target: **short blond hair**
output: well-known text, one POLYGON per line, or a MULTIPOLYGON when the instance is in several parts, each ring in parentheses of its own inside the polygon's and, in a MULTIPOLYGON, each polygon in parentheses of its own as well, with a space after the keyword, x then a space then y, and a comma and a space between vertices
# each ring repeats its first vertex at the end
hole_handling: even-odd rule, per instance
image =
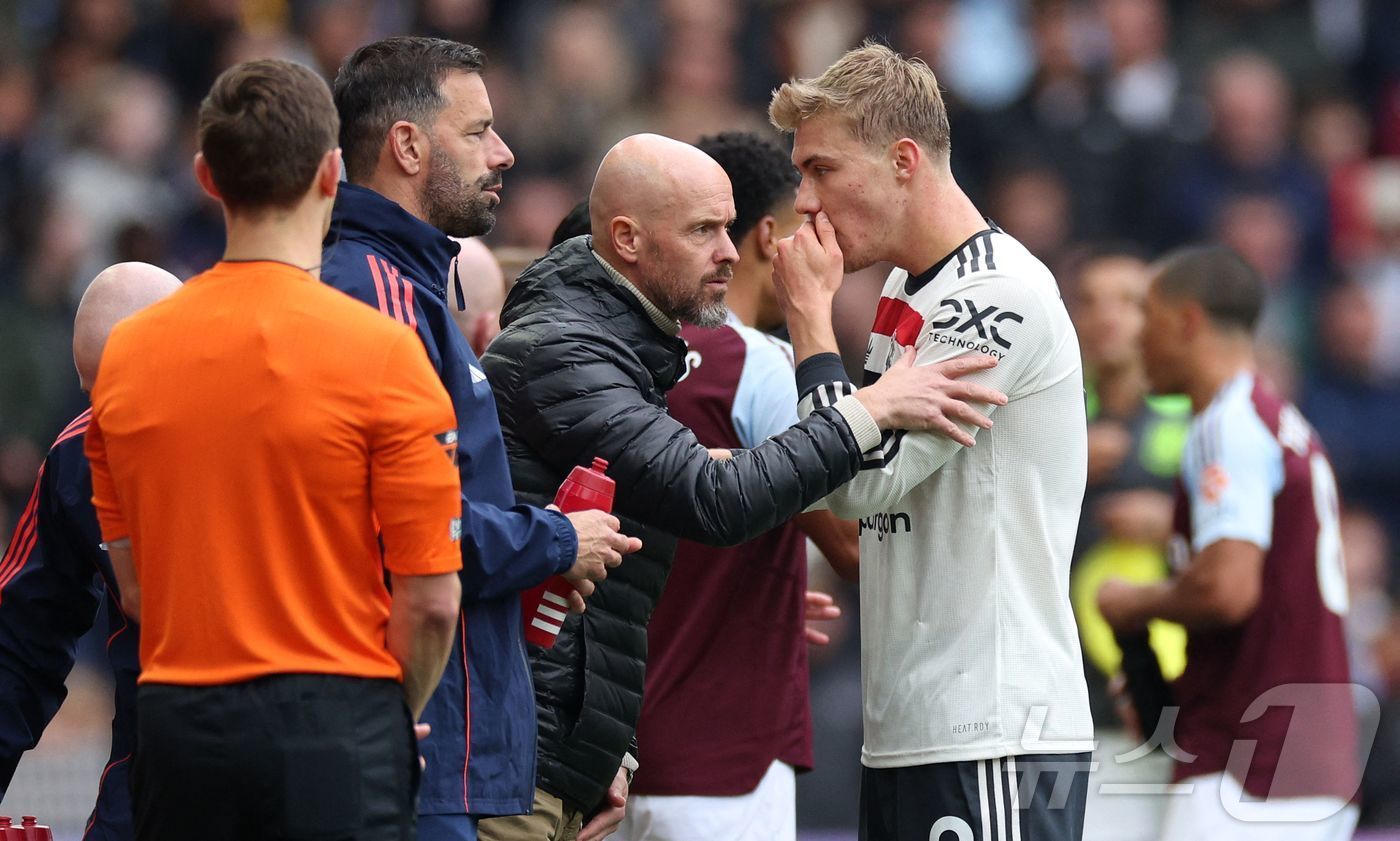
POLYGON ((946 108, 934 72, 921 59, 904 57, 882 44, 868 42, 848 52, 815 79, 793 79, 775 90, 769 109, 770 120, 781 131, 793 133, 802 121, 823 112, 835 113, 848 118, 857 139, 874 146, 884 146, 905 137, 915 140, 930 154, 947 158, 950 148, 950 132, 946 108))

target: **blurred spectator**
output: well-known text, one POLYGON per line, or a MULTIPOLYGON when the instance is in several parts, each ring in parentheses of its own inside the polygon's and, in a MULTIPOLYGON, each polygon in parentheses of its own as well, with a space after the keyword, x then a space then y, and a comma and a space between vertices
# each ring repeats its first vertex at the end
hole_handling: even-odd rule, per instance
POLYGON ((34 186, 26 171, 26 146, 38 109, 36 85, 33 72, 22 63, 12 60, 0 60, 0 299, 13 294, 18 270, 22 269, 23 243, 31 234, 32 216, 30 206, 34 186))
MULTIPOLYGON (((1086 659, 1086 675, 1095 722, 1100 726, 1117 726, 1106 679, 1118 670, 1121 654, 1094 601, 1099 585, 1110 576, 1145 582, 1163 578, 1168 573, 1164 549, 1171 528, 1173 487, 1190 418, 1190 404, 1182 397, 1150 396, 1139 345, 1144 322, 1143 305, 1150 279, 1147 263, 1133 253, 1118 248, 1083 256, 1063 274, 1066 301, 1079 338, 1084 365, 1089 444, 1088 479, 1076 545, 1071 592, 1086 659)), ((1153 642, 1170 677, 1179 674, 1183 660, 1184 635, 1179 628, 1153 627, 1153 642)))
MULTIPOLYGON (((1400 423, 1400 382, 1378 377, 1375 362, 1375 349, 1379 334, 1380 317, 1372 294, 1360 284, 1348 283, 1330 292, 1323 301, 1318 332, 1320 362, 1316 373, 1302 390, 1300 407, 1317 429, 1332 458, 1343 499, 1371 510, 1384 522, 1392 542, 1400 538, 1400 423)), ((1400 592, 1400 581, 1389 581, 1391 593, 1400 592)))
POLYGON ((1367 159, 1371 140, 1371 127, 1364 111, 1358 103, 1346 96, 1328 95, 1310 102, 1301 119, 1299 132, 1302 151, 1325 178, 1331 210, 1330 242, 1332 255, 1338 263, 1346 265, 1366 256, 1373 236, 1369 208, 1366 201, 1365 188, 1370 169, 1367 159))
POLYGON ((415 28, 419 34, 461 41, 481 46, 481 36, 489 21, 491 3, 486 0, 419 0, 415 28))
POLYGON ((1370 237, 1364 259, 1355 261, 1357 278, 1371 291, 1377 310, 1378 334, 1374 350, 1377 375, 1385 379, 1400 380, 1400 157, 1374 160, 1362 171, 1359 186, 1370 237))
POLYGON ((1341 539, 1346 566, 1350 607, 1346 624, 1354 681, 1381 698, 1382 708, 1380 727, 1364 768, 1362 796, 1362 824, 1394 824, 1400 817, 1400 791, 1394 784, 1400 765, 1400 729, 1395 726, 1400 710, 1400 635, 1400 616, 1386 587, 1393 565, 1392 544, 1378 520, 1369 511, 1351 506, 1341 517, 1341 539))
POLYGON ((1060 262, 1070 244, 1072 228, 1070 187, 1058 173, 1046 167, 1025 166, 1008 170, 992 182, 989 189, 988 215, 1008 233, 1017 239, 1034 255, 1047 265, 1054 266, 1060 262))
POLYGON ((1349 598, 1349 609, 1346 625, 1351 656, 1353 680, 1383 697, 1389 693, 1386 676, 1382 671, 1376 655, 1375 645, 1389 630, 1394 611, 1393 601, 1387 589, 1391 574, 1392 561, 1390 543, 1383 526, 1369 511, 1349 505, 1340 519, 1340 535, 1346 567, 1349 598))
POLYGON ((328 79, 333 79, 345 58, 358 47, 377 38, 372 26, 373 3, 369 0, 307 0, 295 6, 300 9, 299 26, 313 59, 313 66, 328 79))
POLYGON ((544 176, 530 176, 518 177, 507 173, 498 218, 498 226, 491 236, 492 242, 507 246, 530 248, 541 255, 548 249, 556 221, 564 216, 575 204, 580 191, 562 179, 544 176))
MULTIPOLYGON (((1307 293, 1307 282, 1301 262, 1300 224, 1292 208, 1277 196, 1265 194, 1238 194, 1227 199, 1219 209, 1209 238, 1235 249, 1258 273, 1266 286, 1266 299, 1256 331, 1256 341, 1270 353, 1276 355, 1280 348, 1290 348, 1298 361, 1311 359, 1311 309, 1307 293)), ((1281 365, 1273 356, 1265 373, 1282 393, 1292 394, 1292 365, 1281 365)))
MULTIPOLYGON (((1292 84, 1301 87, 1317 84, 1327 76, 1330 69, 1320 48, 1319 34, 1314 28, 1306 3, 1299 0, 1213 0, 1209 2, 1180 4, 1185 20, 1182 53, 1189 67, 1205 67, 1222 56, 1246 49, 1264 56, 1284 71, 1292 84)), ((1349 0, 1326 0, 1322 5, 1328 7, 1328 16, 1338 20, 1344 17, 1349 0)))
POLYGON ((1126 63, 1104 79, 1096 68, 1104 52, 1098 45, 1102 28, 1089 7, 1065 0, 1039 0, 1031 5, 1030 33, 1040 65, 1023 96, 988 119, 992 126, 982 133, 997 150, 984 177, 991 182, 1005 177, 1005 169, 1023 166, 1052 168, 1073 186, 1067 217, 1072 235, 1090 239, 1151 238, 1155 219, 1140 196, 1152 192, 1164 153, 1163 143, 1141 123, 1125 123, 1113 105, 1114 97, 1133 96, 1145 103, 1150 96, 1140 90, 1115 94, 1123 85, 1152 87, 1149 77, 1160 76, 1164 66, 1153 62, 1150 38, 1140 35, 1133 44, 1127 21, 1118 26, 1123 43, 1117 54, 1125 62, 1148 62, 1132 72, 1126 63), (1141 81, 1131 84, 1123 73, 1135 73, 1141 81))
MULTIPOLYGON (((599 5, 580 3, 559 8, 558 13, 543 19, 538 32, 533 34, 526 51, 515 63, 524 73, 506 79, 491 55, 492 89, 506 92, 495 98, 504 136, 519 155, 518 173, 576 174, 579 193, 587 188, 602 151, 627 132, 614 125, 623 109, 636 97, 637 63, 622 33, 618 18, 599 5)), ((559 217, 546 208, 541 210, 554 221, 559 217)), ((501 212, 510 212, 511 201, 506 201, 501 212)))
POLYGON ((87 280, 117 260, 116 235, 134 224, 154 229, 164 228, 174 211, 174 198, 163 177, 164 154, 173 138, 176 107, 168 86, 159 78, 137 71, 114 69, 95 76, 77 91, 76 112, 70 135, 71 151, 58 157, 51 169, 49 190, 52 200, 48 224, 62 228, 61 238, 74 238, 70 245, 80 252, 74 275, 52 279, 69 285, 67 293, 72 303, 81 297, 87 280))
POLYGON ((631 115, 630 127, 646 126, 647 130, 688 142, 694 142, 703 134, 729 130, 772 131, 760 112, 745 106, 738 99, 737 72, 737 50, 731 34, 718 26, 707 27, 672 25, 667 32, 668 45, 662 52, 656 75, 656 84, 647 108, 631 115))
POLYGON ((1366 770, 1365 783, 1362 793, 1364 805, 1362 817, 1364 824, 1374 826, 1400 826, 1400 802, 1394 782, 1400 775, 1400 614, 1393 614, 1389 626, 1377 639, 1373 646, 1387 690, 1380 716, 1379 728, 1366 770))
POLYGON ((1164 0, 1098 0, 1097 8, 1109 37, 1109 61, 1105 83, 1107 108, 1121 124, 1130 130, 1142 133, 1157 133, 1170 129, 1181 105, 1182 78, 1176 63, 1168 52, 1169 34, 1168 13, 1164 0))
POLYGON ((1292 130, 1292 95, 1285 77, 1273 62, 1257 54, 1235 53, 1214 64, 1209 73, 1209 102, 1213 126, 1207 144, 1188 150, 1172 172, 1165 193, 1169 243, 1203 236, 1230 197, 1243 193, 1275 195, 1291 209, 1300 228, 1302 269, 1310 277, 1320 277, 1326 271, 1329 220, 1326 190, 1316 169, 1295 149, 1292 130))

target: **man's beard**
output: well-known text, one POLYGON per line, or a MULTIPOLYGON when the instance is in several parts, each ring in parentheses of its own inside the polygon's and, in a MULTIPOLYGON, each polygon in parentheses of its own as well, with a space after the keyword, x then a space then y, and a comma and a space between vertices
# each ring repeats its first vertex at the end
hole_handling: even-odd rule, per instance
POLYGON ((491 231, 495 223, 495 218, 486 189, 501 184, 501 174, 496 171, 489 172, 473 185, 467 185, 445 155, 434 153, 430 156, 428 173, 422 200, 428 223, 449 236, 465 238, 483 236, 491 231))
POLYGON ((683 281, 673 276, 664 285, 664 300, 655 301, 659 308, 678 321, 704 328, 716 328, 724 325, 729 317, 723 294, 716 300, 709 298, 708 282, 717 279, 732 280, 734 268, 726 263, 714 272, 705 276, 697 287, 688 285, 683 281))

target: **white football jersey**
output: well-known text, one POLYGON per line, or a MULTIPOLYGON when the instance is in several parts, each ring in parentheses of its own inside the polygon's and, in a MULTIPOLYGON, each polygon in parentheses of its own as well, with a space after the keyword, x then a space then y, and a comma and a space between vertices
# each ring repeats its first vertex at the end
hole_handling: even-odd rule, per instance
MULTIPOLYGON (((1093 733, 1078 636, 1068 594, 1070 563, 1086 481, 1087 451, 1083 382, 1077 338, 1051 272, 1016 240, 993 227, 974 236, 932 269, 916 277, 895 269, 884 286, 867 352, 865 384, 875 381, 906 348, 921 366, 972 353, 994 355, 998 367, 967 377, 1007 393, 1010 402, 992 413, 993 429, 975 432, 976 446, 968 449, 930 433, 886 432, 879 447, 867 452, 860 473, 821 503, 843 518, 860 519, 862 671, 865 743, 861 760, 869 767, 894 767, 1037 753, 1065 753, 1091 750, 1093 733)), ((854 390, 817 357, 798 371, 802 417, 854 390)))

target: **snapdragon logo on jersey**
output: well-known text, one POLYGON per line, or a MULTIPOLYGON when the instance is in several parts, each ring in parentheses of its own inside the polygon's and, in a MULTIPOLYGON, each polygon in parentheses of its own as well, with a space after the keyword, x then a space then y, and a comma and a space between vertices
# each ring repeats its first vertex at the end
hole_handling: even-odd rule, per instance
POLYGON ((886 537, 902 533, 911 533, 912 523, 910 515, 902 512, 892 514, 886 513, 879 513, 863 518, 859 522, 859 531, 862 536, 868 531, 874 534, 878 542, 882 542, 886 537))

